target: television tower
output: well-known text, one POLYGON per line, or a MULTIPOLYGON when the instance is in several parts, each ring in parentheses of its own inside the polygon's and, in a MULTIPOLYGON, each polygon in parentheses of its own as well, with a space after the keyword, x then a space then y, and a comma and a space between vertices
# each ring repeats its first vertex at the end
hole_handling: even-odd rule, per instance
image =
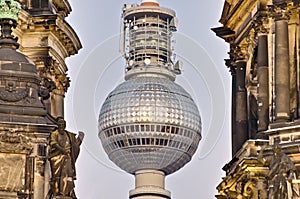
POLYGON ((172 46, 172 34, 177 28, 177 19, 174 11, 160 6, 157 0, 143 0, 140 5, 134 4, 126 4, 123 9, 122 24, 121 52, 126 60, 125 81, 115 88, 107 97, 101 109, 99 117, 99 137, 106 152, 111 161, 128 173, 135 175, 136 181, 135 189, 130 191, 129 198, 134 199, 171 199, 171 193, 165 189, 164 182, 165 176, 177 171, 190 161, 198 146, 201 136, 201 118, 197 107, 190 95, 180 86, 174 82, 176 75, 181 74, 182 64, 179 60, 174 65, 172 46))

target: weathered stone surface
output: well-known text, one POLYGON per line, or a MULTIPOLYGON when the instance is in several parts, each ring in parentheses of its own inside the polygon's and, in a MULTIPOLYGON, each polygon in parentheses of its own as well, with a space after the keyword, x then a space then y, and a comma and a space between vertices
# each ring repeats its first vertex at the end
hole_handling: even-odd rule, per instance
POLYGON ((26 155, 24 154, 3 153, 1 151, 0 156, 0 190, 4 191, 15 192, 19 191, 24 190, 25 172, 26 155))

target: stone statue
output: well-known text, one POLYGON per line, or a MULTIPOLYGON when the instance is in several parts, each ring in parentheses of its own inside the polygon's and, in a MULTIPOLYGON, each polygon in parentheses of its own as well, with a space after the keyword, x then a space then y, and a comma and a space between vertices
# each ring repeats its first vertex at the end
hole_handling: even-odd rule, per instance
MULTIPOLYGON (((288 199, 299 198, 300 194, 299 193, 299 189, 298 184, 294 184, 293 185, 292 180, 297 178, 297 170, 294 164, 290 158, 290 157, 281 151, 281 147, 278 145, 274 145, 272 151, 273 149, 273 156, 268 160, 260 158, 258 159, 263 160, 264 164, 269 166, 269 171, 267 177, 268 182, 269 186, 269 198, 272 199, 288 199)), ((262 152, 262 150, 260 155, 261 157, 262 152)))
POLYGON ((80 146, 84 137, 84 133, 80 131, 77 138, 74 133, 69 132, 65 130, 66 124, 65 120, 60 116, 57 120, 57 130, 53 131, 51 135, 50 142, 50 150, 48 158, 50 162, 51 172, 52 176, 50 184, 50 190, 47 198, 69 198, 76 199, 74 188, 74 180, 76 179, 75 162, 79 154, 80 146))

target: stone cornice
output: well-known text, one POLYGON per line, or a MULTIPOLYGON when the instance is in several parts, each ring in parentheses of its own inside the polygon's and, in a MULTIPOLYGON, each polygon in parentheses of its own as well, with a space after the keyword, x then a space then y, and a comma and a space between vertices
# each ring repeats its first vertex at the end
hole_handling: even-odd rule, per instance
POLYGON ((221 27, 212 28, 211 30, 215 32, 217 36, 223 39, 227 42, 229 43, 233 43, 235 40, 235 32, 231 30, 230 29, 223 26, 221 27))
POLYGON ((63 32, 67 38, 68 41, 66 43, 68 48, 73 48, 70 52, 69 50, 70 55, 73 55, 78 53, 78 52, 82 47, 81 43, 76 33, 70 25, 61 17, 60 16, 57 20, 57 26, 59 27, 60 31, 64 31, 63 32))
POLYGON ((52 2, 56 9, 56 12, 63 15, 65 17, 67 17, 70 13, 72 10, 71 6, 68 1, 69 0, 52 0, 52 2))

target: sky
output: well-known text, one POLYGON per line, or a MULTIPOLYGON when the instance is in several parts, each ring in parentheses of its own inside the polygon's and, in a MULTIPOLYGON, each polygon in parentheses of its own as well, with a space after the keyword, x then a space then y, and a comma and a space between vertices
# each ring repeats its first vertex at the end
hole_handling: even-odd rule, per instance
MULTIPOLYGON (((140 3, 140 0, 69 0, 73 10, 66 20, 71 25, 78 35, 83 46, 79 53, 67 59, 69 69, 68 74, 71 79, 71 86, 66 94, 65 107, 65 115, 67 123, 67 129, 74 132, 84 131, 86 136, 82 145, 80 155, 77 163, 77 172, 76 189, 77 197, 81 199, 113 199, 128 198, 129 190, 134 189, 134 177, 121 170, 110 161, 104 151, 98 138, 97 122, 100 109, 107 95, 119 84, 124 81, 125 62, 119 51, 119 44, 121 24, 121 13, 124 4, 140 3)), ((181 85, 190 93, 198 107, 202 118, 202 139, 196 153, 188 164, 177 172, 166 177, 166 189, 172 192, 172 199, 206 199, 213 198, 217 192, 216 187, 225 175, 221 168, 231 159, 230 139, 230 74, 224 63, 224 59, 228 57, 228 45, 209 29, 220 26, 219 21, 223 6, 224 0, 199 0, 195 1, 169 0, 160 0, 160 5, 175 10, 179 21, 178 31, 174 36, 174 42, 176 58, 182 60, 184 64, 183 74, 177 77, 176 82, 181 85)))

